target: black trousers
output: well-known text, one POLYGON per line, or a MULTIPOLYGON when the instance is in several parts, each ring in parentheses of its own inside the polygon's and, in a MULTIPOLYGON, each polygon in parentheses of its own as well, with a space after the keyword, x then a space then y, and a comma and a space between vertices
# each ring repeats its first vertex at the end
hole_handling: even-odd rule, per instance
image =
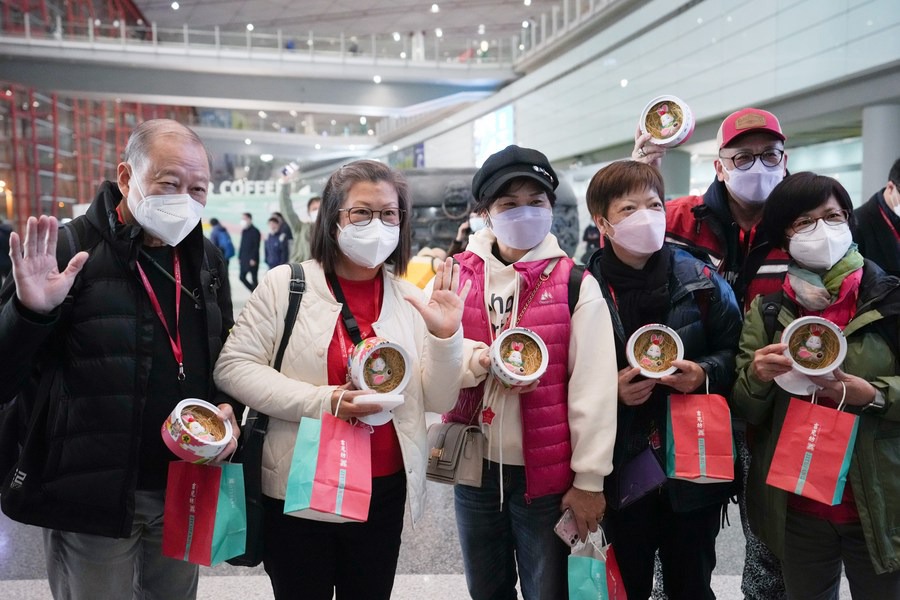
POLYGON ((253 266, 249 265, 249 263, 241 261, 240 264, 240 270, 239 279, 252 293, 258 285, 258 277, 259 263, 253 266))
POLYGON ((275 600, 360 600, 390 600, 400 548, 406 497, 406 480, 404 471, 395 475, 373 478, 372 498, 367 523, 329 523, 283 515, 284 501, 264 497, 265 514, 263 563, 272 583, 275 600))
POLYGON ((658 548, 663 571, 664 590, 670 600, 715 600, 711 587, 711 576, 716 564, 715 540, 720 527, 721 505, 716 505, 685 513, 679 513, 672 510, 667 490, 652 493, 621 510, 610 511, 604 523, 604 528, 613 546, 628 598, 645 599, 651 596, 655 556, 658 548))

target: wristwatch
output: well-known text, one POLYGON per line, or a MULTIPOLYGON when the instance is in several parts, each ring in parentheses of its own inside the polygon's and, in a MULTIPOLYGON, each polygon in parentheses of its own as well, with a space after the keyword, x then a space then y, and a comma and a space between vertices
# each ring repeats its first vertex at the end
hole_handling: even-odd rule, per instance
POLYGON ((883 394, 880 390, 876 388, 875 395, 872 401, 868 404, 863 407, 863 411, 867 411, 871 409, 879 410, 883 409, 886 405, 886 401, 883 394))

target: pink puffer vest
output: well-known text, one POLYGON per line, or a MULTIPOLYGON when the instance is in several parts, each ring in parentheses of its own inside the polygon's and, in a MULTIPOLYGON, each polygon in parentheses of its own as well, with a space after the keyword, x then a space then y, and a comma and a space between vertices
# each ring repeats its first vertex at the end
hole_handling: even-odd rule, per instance
MULTIPOLYGON (((575 478, 570 468, 571 442, 568 421, 567 395, 570 318, 568 303, 568 283, 573 261, 563 257, 537 292, 518 325, 532 330, 542 338, 548 349, 549 364, 538 388, 533 392, 521 396, 521 406, 526 484, 526 496, 531 498, 567 492, 575 478)), ((461 267, 460 287, 468 280, 472 280, 472 288, 466 300, 463 321, 465 338, 490 344, 490 325, 484 301, 484 261, 471 251, 455 256, 461 267)), ((483 383, 476 387, 462 390, 455 408, 444 415, 444 422, 476 422, 484 391, 483 383)), ((527 263, 515 263, 514 267, 523 280, 518 301, 521 309, 550 260, 541 260, 527 263)))

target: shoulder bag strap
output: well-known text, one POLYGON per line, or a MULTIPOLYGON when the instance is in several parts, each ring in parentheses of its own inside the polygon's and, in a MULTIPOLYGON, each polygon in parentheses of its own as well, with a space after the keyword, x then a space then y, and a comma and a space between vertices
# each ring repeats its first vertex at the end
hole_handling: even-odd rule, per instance
MULTIPOLYGON (((298 263, 290 263, 291 273, 288 309, 285 315, 284 329, 273 365, 274 370, 280 371, 283 357, 297 317, 302 297, 306 289, 305 274, 302 266, 298 263)), ((249 440, 251 435, 265 435, 267 429, 269 416, 251 409, 247 417, 245 426, 250 432, 244 439, 249 440)))
POLYGON ((326 277, 334 295, 336 300, 341 304, 341 315, 349 335, 354 344, 359 344, 362 340, 358 323, 350 310, 342 291, 337 276, 333 273, 327 273, 326 277))

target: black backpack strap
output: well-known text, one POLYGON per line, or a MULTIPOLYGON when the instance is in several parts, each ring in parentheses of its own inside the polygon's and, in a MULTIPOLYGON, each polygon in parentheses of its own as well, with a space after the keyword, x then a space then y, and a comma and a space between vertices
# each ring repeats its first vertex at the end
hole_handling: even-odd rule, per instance
POLYGON ((585 267, 581 265, 573 265, 569 275, 568 288, 568 304, 570 316, 574 313, 575 308, 580 295, 580 289, 584 275, 585 267))
MULTIPOLYGON (((273 368, 280 371, 284 354, 298 314, 301 301, 306 288, 305 276, 303 268, 299 263, 290 263, 291 273, 288 308, 285 317, 283 334, 273 364, 273 368)), ((242 442, 248 443, 252 435, 265 435, 267 430, 269 416, 252 409, 247 416, 244 428, 252 432, 241 437, 242 442)))
POLYGON ((274 369, 280 371, 284 353, 298 315, 300 303, 306 288, 305 276, 303 268, 299 263, 290 263, 291 273, 288 308, 285 315, 284 330, 276 356, 273 365, 274 369))
POLYGON ((762 317, 767 339, 772 343, 776 342, 775 337, 777 326, 777 317, 780 312, 783 299, 783 291, 781 290, 762 297, 759 304, 759 309, 762 317))

